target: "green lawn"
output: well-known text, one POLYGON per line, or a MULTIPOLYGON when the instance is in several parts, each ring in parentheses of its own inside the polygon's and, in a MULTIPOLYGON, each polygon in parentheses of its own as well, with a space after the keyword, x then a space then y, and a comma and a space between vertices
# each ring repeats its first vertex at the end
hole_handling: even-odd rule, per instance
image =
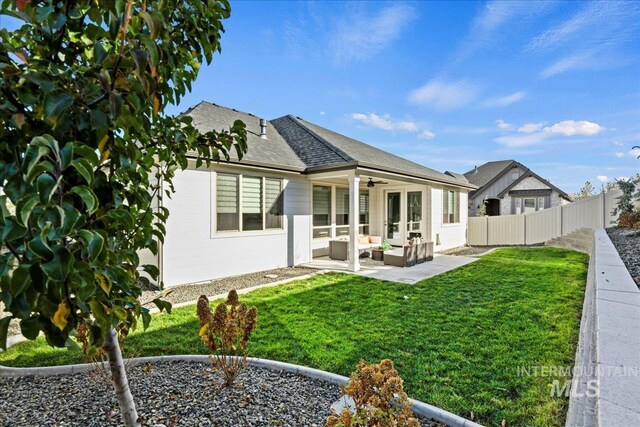
MULTIPOLYGON (((256 291, 240 298, 259 308, 259 324, 250 347, 250 355, 310 366, 345 375, 349 375, 360 358, 372 362, 389 357, 396 363, 409 395, 466 417, 475 414, 475 419, 486 425, 499 425, 504 418, 509 426, 544 426, 563 425, 568 399, 549 396, 551 378, 517 375, 517 367, 538 366, 572 366, 578 333, 588 259, 584 254, 552 248, 513 249, 498 250, 469 265, 413 285, 396 284, 345 274, 327 274, 281 286, 256 291)), ((130 334, 126 346, 138 355, 206 353, 199 341, 195 306, 177 309, 170 315, 157 315, 148 331, 130 334)), ((0 364, 15 366, 33 366, 78 363, 81 356, 75 352, 48 348, 41 338, 37 342, 21 344, 0 355, 0 364)))

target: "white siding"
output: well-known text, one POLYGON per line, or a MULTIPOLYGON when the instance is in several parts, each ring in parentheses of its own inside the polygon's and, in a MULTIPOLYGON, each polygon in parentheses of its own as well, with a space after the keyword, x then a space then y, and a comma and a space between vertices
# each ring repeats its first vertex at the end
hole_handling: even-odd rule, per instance
POLYGON ((279 176, 272 174, 253 172, 251 174, 286 178, 284 188, 285 216, 282 230, 273 230, 238 233, 239 232, 217 233, 213 232, 213 190, 215 182, 215 172, 208 170, 187 170, 177 174, 174 180, 176 192, 171 199, 165 198, 164 204, 170 211, 165 242, 163 246, 163 279, 166 286, 184 283, 196 282, 287 266, 309 261, 309 230, 310 222, 309 209, 310 205, 307 179, 295 176, 279 176))
POLYGON ((434 243, 434 251, 441 251, 466 245, 466 235, 468 212, 465 208, 468 203, 468 193, 464 192, 460 192, 460 223, 456 224, 443 224, 442 206, 443 188, 432 188, 431 193, 431 202, 432 214, 431 218, 432 230, 432 240, 434 243), (439 236, 440 245, 436 245, 438 234, 439 236))

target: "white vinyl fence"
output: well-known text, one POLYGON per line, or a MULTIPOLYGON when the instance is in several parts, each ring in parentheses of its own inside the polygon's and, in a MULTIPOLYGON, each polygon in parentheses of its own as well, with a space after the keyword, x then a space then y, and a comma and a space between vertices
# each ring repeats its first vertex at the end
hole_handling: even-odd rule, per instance
POLYGON ((468 244, 473 246, 516 245, 525 245, 538 244, 569 233, 581 228, 588 228, 592 229, 608 227, 615 224, 617 216, 612 213, 622 192, 616 189, 571 203, 527 214, 498 216, 468 217, 468 244))

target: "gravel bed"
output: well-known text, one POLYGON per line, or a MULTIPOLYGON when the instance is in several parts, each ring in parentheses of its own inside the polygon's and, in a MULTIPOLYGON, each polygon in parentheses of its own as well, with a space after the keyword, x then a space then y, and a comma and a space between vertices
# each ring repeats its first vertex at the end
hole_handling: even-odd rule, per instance
MULTIPOLYGON (((164 299, 174 304, 197 300, 199 296, 204 294, 210 296, 226 293, 233 289, 237 290, 271 283, 287 279, 301 276, 317 272, 316 269, 300 267, 288 267, 218 279, 203 283, 179 285, 168 288, 173 292, 164 299)), ((148 301, 154 299, 158 292, 148 291, 144 291, 142 297, 142 301, 148 301)))
POLYGON ((611 240, 638 287, 640 288, 640 230, 634 230, 615 227, 617 228, 609 228, 606 230, 611 240))
MULTIPOLYGON (((164 362, 151 365, 130 367, 128 371, 130 384, 143 425, 154 426, 227 426, 231 427, 254 426, 324 426, 331 404, 340 398, 339 386, 288 373, 247 366, 231 388, 222 388, 218 374, 211 375, 211 365, 187 362, 164 362)), ((0 378, 0 399, 2 406, 0 413, 0 425, 13 426, 118 426, 121 422, 119 411, 110 382, 103 376, 87 373, 42 377, 0 378)), ((422 426, 435 426, 423 420, 422 426)))

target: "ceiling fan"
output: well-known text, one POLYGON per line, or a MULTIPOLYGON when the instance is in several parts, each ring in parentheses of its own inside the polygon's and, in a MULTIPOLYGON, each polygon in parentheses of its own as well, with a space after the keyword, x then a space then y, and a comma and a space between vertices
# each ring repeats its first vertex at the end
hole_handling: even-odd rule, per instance
POLYGON ((373 181, 372 177, 371 179, 370 177, 369 180, 367 183, 367 186, 368 188, 372 188, 376 185, 374 184, 388 184, 387 182, 381 181, 373 181))

